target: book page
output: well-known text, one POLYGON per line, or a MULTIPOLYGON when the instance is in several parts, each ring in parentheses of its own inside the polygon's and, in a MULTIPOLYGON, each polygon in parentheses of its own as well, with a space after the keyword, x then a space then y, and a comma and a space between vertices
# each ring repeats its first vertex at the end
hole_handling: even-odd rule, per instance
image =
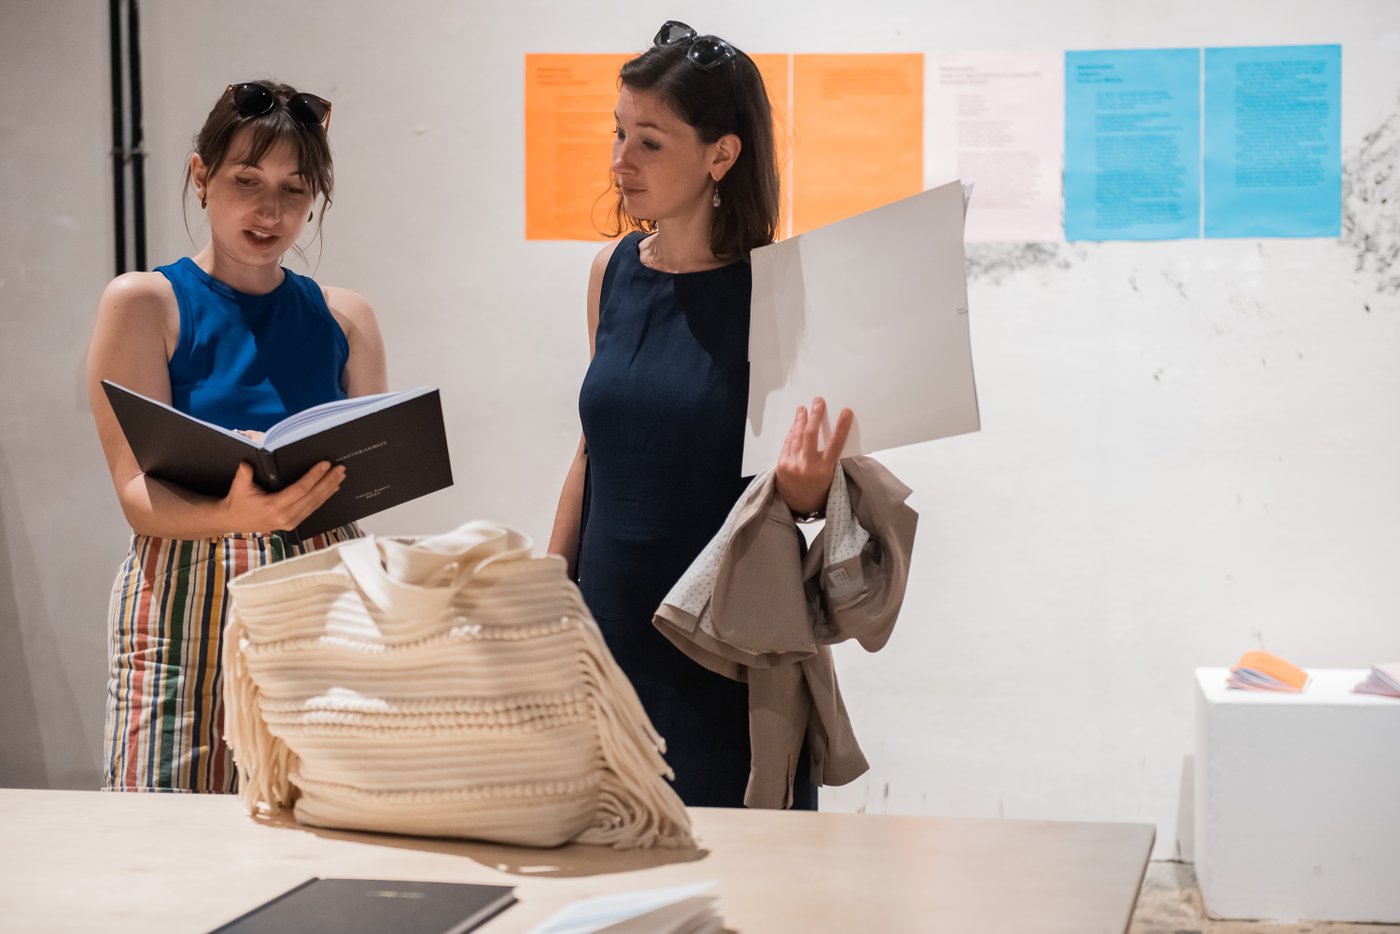
POLYGON ((312 435, 330 426, 337 425, 433 391, 432 387, 421 386, 411 389, 348 398, 320 404, 291 415, 270 427, 264 435, 262 446, 269 451, 312 435))

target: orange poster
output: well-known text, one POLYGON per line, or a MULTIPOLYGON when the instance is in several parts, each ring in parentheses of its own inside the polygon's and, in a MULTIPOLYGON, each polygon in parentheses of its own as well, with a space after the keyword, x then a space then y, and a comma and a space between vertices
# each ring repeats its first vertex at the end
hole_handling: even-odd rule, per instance
POLYGON ((627 54, 527 54, 525 64, 525 235, 528 240, 603 240, 615 198, 611 185, 610 164, 619 68, 632 56, 627 54))
MULTIPOLYGON (((919 54, 855 54, 799 55, 753 54, 772 102, 781 196, 778 240, 923 191, 923 56, 919 54)), ((614 200, 609 171, 619 69, 632 55, 620 54, 528 54, 525 63, 526 238, 533 240, 605 240, 614 200)))
POLYGON ((790 82, 789 77, 792 56, 785 54, 759 54, 750 55, 763 78, 773 113, 775 152, 780 178, 780 209, 777 239, 781 240, 791 235, 792 180, 791 175, 792 134, 790 82))
POLYGON ((794 146, 792 162, 792 233, 798 234, 923 191, 923 104, 924 58, 922 54, 801 54, 794 56, 792 75, 794 146))

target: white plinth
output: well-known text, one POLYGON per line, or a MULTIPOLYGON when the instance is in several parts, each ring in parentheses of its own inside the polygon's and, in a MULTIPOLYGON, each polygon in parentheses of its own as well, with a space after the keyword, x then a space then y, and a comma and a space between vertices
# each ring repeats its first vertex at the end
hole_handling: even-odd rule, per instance
POLYGON ((1365 670, 1315 669, 1311 687, 1300 696, 1226 689, 1227 669, 1198 669, 1195 777, 1195 869, 1208 913, 1216 918, 1400 922, 1400 699, 1353 694, 1350 689, 1367 674, 1365 670))

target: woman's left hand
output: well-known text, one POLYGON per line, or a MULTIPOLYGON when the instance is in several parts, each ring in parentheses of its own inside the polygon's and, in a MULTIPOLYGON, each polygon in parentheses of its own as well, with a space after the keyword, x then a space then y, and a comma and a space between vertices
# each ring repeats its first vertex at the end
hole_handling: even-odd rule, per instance
POLYGON ((812 514, 824 509, 835 469, 853 421, 851 409, 842 409, 825 450, 819 448, 819 430, 826 417, 826 404, 824 398, 818 397, 813 401, 810 413, 806 407, 799 406, 778 461, 775 480, 777 490, 792 512, 799 514, 812 514))

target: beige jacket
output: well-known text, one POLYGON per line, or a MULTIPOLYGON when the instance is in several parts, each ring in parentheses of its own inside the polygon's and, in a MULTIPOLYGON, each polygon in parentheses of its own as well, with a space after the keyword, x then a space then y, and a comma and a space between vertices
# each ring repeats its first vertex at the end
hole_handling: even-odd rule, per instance
POLYGON ((772 471, 757 476, 741 496, 723 526, 658 608, 653 624, 686 654, 710 670, 749 684, 751 771, 744 802, 751 807, 790 808, 793 779, 804 737, 809 747, 813 783, 842 786, 868 770, 841 698, 829 645, 854 637, 868 651, 876 651, 887 642, 905 593, 917 515, 905 502, 911 490, 877 461, 862 455, 841 460, 828 499, 825 525, 803 558, 799 530, 775 489, 772 471))

